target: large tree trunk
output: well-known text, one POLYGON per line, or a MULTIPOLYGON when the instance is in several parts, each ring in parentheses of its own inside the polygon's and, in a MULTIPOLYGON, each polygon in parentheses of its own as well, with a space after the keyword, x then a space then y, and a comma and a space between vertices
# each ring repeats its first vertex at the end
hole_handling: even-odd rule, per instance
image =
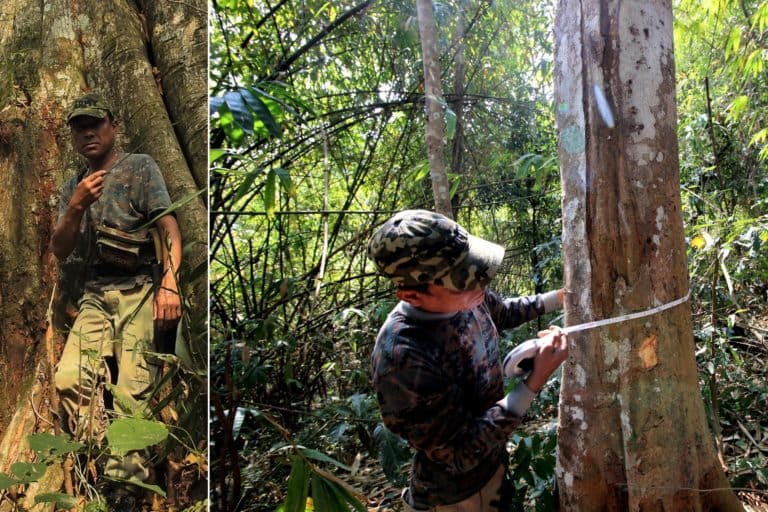
MULTIPOLYGON (((48 247, 50 235, 56 221, 57 192, 62 183, 74 175, 84 163, 71 147, 69 132, 62 116, 74 98, 92 89, 103 93, 114 107, 122 132, 117 143, 130 151, 149 153, 159 164, 174 202, 199 190, 189 166, 205 166, 205 130, 194 132, 184 146, 195 149, 185 159, 152 71, 154 57, 148 55, 140 15, 131 1, 5 0, 0 4, 0 183, 0 309, 0 448, 0 471, 6 471, 13 461, 26 460, 30 453, 24 442, 26 435, 36 430, 47 431, 55 421, 50 366, 57 358, 63 341, 60 335, 51 343, 44 343, 46 311, 57 269, 48 247)), ((206 211, 204 202, 199 196, 177 212, 185 245, 195 248, 185 254, 191 266, 206 262, 206 211)), ((204 277, 194 284, 197 291, 192 297, 194 316, 203 317, 207 302, 204 277)), ((176 118, 179 131, 186 130, 186 124, 207 115, 205 102, 197 101, 188 118, 176 118)), ((166 86, 164 93, 170 102, 179 92, 174 85, 166 86)), ((39 490, 50 491, 62 482, 60 476, 39 490)), ((194 97, 205 97, 204 89, 194 91, 194 97)), ((189 48, 189 52, 206 52, 204 48, 189 48)), ((205 76, 205 67, 192 72, 205 76)), ((199 404, 201 412, 205 407, 204 397, 199 404)), ((65 299, 69 290, 59 289, 65 299)), ((204 25, 204 14, 201 19, 195 23, 204 25)))
POLYGON ((437 49, 437 32, 431 0, 417 0, 417 11, 421 43, 424 74, 426 121, 425 125, 427 150, 436 212, 453 219, 449 185, 447 177, 443 152, 444 124, 443 105, 439 56, 437 49))
MULTIPOLYGON (((689 287, 679 188, 671 3, 663 0, 639 1, 560 0, 556 22, 556 105, 563 190, 563 238, 567 294, 566 321, 568 325, 649 309, 685 296, 689 287), (614 107, 616 126, 610 129, 597 110, 593 85, 601 88, 614 107)), ((643 319, 571 335, 569 362, 564 367, 560 407, 558 475, 562 510, 579 511, 733 511, 742 510, 717 461, 697 381, 690 307, 687 303, 643 319)))

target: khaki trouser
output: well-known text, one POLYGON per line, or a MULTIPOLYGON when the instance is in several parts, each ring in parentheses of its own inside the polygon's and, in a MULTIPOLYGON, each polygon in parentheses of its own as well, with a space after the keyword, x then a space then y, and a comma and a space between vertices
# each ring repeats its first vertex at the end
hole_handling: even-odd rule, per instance
POLYGON ((500 465, 497 471, 485 486, 481 490, 458 503, 447 505, 434 506, 428 509, 415 509, 408 501, 408 496, 407 489, 403 491, 402 499, 406 512, 423 512, 427 510, 430 512, 499 512, 499 505, 504 474, 504 465, 500 465))
MULTIPOLYGON (((157 373, 157 368, 146 360, 145 350, 153 350, 153 321, 152 316, 153 290, 151 282, 128 290, 112 290, 95 293, 87 290, 80 302, 79 313, 69 334, 54 379, 61 400, 61 404, 67 415, 69 430, 77 440, 100 439, 105 433, 106 421, 102 405, 101 382, 110 382, 105 357, 114 357, 118 370, 117 381, 114 388, 114 410, 120 414, 131 414, 126 401, 144 403, 157 373)), ((126 479, 135 477, 144 482, 151 475, 141 453, 133 452, 121 458, 110 457, 105 468, 105 475, 126 479)))

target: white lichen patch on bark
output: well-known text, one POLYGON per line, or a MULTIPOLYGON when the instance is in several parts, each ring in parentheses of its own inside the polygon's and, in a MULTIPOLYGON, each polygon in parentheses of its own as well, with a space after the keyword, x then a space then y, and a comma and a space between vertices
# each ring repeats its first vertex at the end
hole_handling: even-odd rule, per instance
POLYGON ((607 335, 601 334, 600 337, 600 342, 603 349, 603 361, 606 366, 613 366, 618 356, 618 344, 612 341, 607 335))
MULTIPOLYGON (((632 128, 630 135, 630 143, 639 143, 645 140, 653 140, 656 136, 656 118, 653 111, 661 106, 659 90, 664 80, 664 75, 660 70, 667 56, 659 44, 650 44, 650 39, 644 35, 654 30, 661 16, 657 11, 659 7, 653 3, 637 2, 627 2, 622 4, 622 19, 627 21, 619 23, 622 57, 619 64, 619 75, 625 85, 627 94, 632 100, 626 104, 628 110, 622 113, 631 120, 632 128)), ((642 158, 644 163, 636 162, 640 165, 646 165, 648 161, 655 160, 657 154, 655 150, 649 158, 642 158)), ((672 48, 670 43, 666 48, 672 48)), ((654 38, 659 35, 654 33, 654 38)))

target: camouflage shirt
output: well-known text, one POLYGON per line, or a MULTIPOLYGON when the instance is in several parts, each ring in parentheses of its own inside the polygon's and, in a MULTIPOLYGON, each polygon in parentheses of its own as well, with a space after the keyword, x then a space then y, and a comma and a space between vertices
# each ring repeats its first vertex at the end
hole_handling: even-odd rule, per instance
POLYGON ((484 303, 472 310, 451 314, 427 313, 402 301, 395 307, 380 330, 372 356, 373 380, 384 422, 390 430, 407 440, 416 451, 410 482, 410 496, 415 506, 424 508, 458 502, 479 491, 490 479, 506 457, 505 444, 509 435, 521 421, 521 417, 497 404, 504 395, 497 340, 499 330, 517 326, 546 312, 543 295, 503 299, 487 290, 484 303))
MULTIPOLYGON (((141 272, 136 275, 100 275, 96 270, 101 263, 94 248, 95 240, 94 227, 103 225, 131 233, 171 205, 171 201, 164 181, 156 162, 147 154, 118 154, 117 159, 118 164, 105 175, 103 193, 101 197, 89 207, 82 220, 75 248, 62 264, 62 272, 79 268, 86 273, 84 288, 91 290, 112 290, 129 289, 152 280, 149 272, 141 272)), ((65 183, 59 194, 59 222, 67 210, 69 201, 78 183, 89 174, 87 169, 65 183)))

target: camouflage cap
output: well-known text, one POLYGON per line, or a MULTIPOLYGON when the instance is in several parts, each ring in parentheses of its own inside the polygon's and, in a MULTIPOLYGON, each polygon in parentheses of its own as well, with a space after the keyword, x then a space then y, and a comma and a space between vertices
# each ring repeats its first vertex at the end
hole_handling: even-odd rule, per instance
POLYGON ((430 283, 461 291, 475 290, 487 286, 498 270, 504 255, 503 247, 471 235, 457 223, 443 215, 425 210, 406 210, 394 215, 373 235, 368 245, 368 254, 381 272, 399 286, 410 286, 430 283))
POLYGON ((66 121, 69 122, 74 118, 80 116, 86 116, 104 119, 111 112, 111 108, 101 95, 94 93, 89 93, 77 98, 72 104, 66 115, 66 121))

